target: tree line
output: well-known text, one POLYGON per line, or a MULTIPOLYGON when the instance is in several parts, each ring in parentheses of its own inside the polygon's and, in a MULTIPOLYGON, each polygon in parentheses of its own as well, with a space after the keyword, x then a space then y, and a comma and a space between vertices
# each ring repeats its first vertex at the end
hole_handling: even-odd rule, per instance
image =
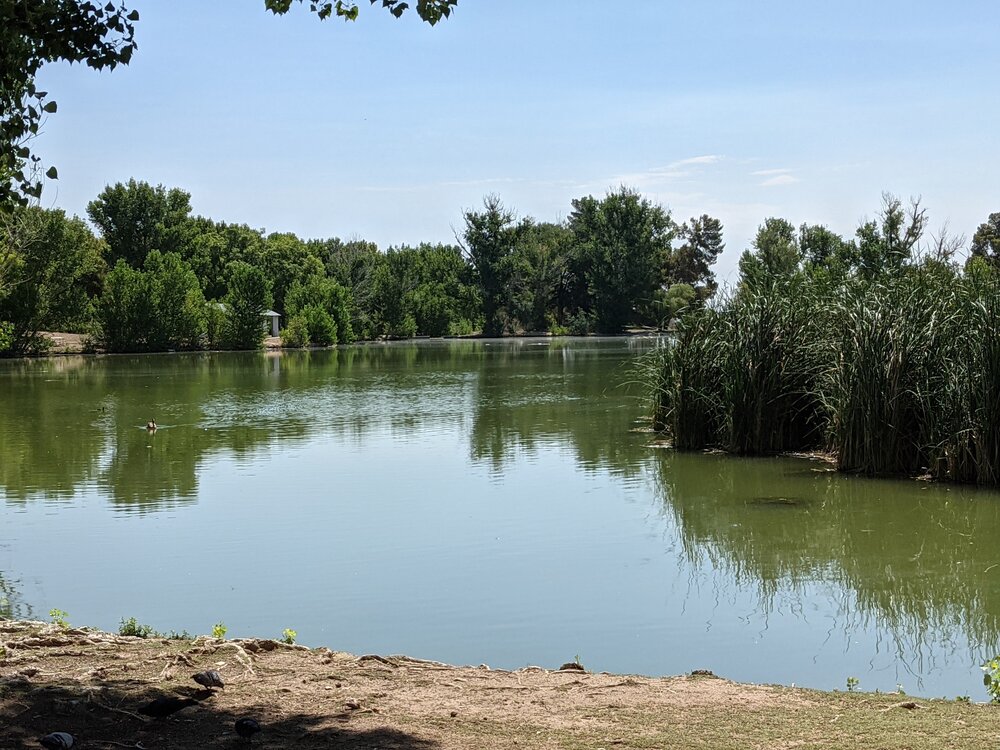
POLYGON ((42 331, 86 332, 93 347, 114 353, 208 348, 251 349, 261 346, 265 335, 262 315, 271 308, 282 316, 285 346, 328 345, 363 339, 480 334, 494 336, 531 331, 557 334, 618 333, 630 326, 662 326, 681 311, 704 304, 717 289, 711 266, 724 248, 721 222, 705 214, 678 225, 667 210, 627 187, 574 200, 567 221, 556 223, 520 218, 495 195, 485 197, 482 208, 466 210, 455 243, 393 246, 383 250, 363 239, 307 239, 193 215, 189 192, 134 180, 106 187, 87 207, 89 223, 56 210, 17 206, 0 215, 0 352, 11 355, 43 353, 49 343, 42 331))

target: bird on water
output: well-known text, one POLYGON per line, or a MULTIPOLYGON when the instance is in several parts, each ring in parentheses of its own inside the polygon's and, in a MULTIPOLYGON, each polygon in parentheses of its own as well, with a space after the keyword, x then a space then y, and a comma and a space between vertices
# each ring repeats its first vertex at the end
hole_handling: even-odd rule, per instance
POLYGON ((220 674, 217 670, 207 670, 193 675, 192 679, 199 684, 206 688, 224 688, 225 684, 220 674))
POLYGON ((39 743, 47 750, 69 750, 74 746, 75 742, 74 736, 66 732, 53 732, 39 739, 39 743))
POLYGON ((151 432, 157 431, 157 425, 155 419, 151 419, 146 425, 146 429, 151 432))
POLYGON ((186 707, 198 704, 200 702, 192 698, 181 698, 174 696, 162 696, 153 700, 144 706, 138 709, 139 713, 156 718, 164 718, 186 707))
POLYGON ((235 721, 235 730, 238 736, 244 739, 251 744, 253 735, 261 731, 261 727, 258 721, 249 717, 243 717, 235 721))

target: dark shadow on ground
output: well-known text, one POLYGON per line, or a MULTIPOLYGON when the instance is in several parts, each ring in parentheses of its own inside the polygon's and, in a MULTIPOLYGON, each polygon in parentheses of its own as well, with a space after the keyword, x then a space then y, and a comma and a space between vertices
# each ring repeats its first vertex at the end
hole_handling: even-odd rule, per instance
POLYGON ((221 709, 211 691, 182 688, 166 692, 143 686, 139 680, 122 679, 83 683, 67 682, 58 684, 46 682, 44 672, 26 677, 21 674, 0 677, 0 749, 5 750, 41 749, 38 738, 55 731, 68 732, 78 738, 74 750, 126 747, 154 750, 161 748, 258 748, 262 750, 329 748, 382 748, 386 750, 435 750, 440 744, 389 728, 352 727, 363 714, 370 720, 372 711, 351 711, 331 699, 329 707, 318 706, 315 715, 287 714, 280 710, 281 692, 276 694, 272 703, 250 702, 237 712, 221 709), (162 695, 203 698, 200 702, 163 719, 149 719, 136 713, 143 705, 162 695), (262 730, 249 745, 234 732, 234 722, 245 715, 259 720, 262 730))

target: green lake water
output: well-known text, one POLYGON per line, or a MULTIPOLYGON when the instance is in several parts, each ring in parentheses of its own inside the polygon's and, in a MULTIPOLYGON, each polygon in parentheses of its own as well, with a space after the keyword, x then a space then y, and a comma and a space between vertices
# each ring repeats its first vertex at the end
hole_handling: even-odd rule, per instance
POLYGON ((115 630, 123 616, 166 630, 206 633, 223 620, 232 636, 277 636, 292 627, 302 643, 361 653, 401 653, 453 663, 553 667, 577 657, 588 669, 665 676, 704 667, 731 679, 843 689, 851 676, 864 688, 986 699, 978 664, 1000 651, 1000 495, 972 489, 839 476, 815 461, 678 454, 654 446, 642 426, 644 407, 631 364, 654 340, 620 339, 417 342, 288 353, 225 353, 0 361, 0 615, 46 619, 51 608, 66 610, 71 622, 115 630), (151 417, 161 426, 154 435, 143 428, 151 417))

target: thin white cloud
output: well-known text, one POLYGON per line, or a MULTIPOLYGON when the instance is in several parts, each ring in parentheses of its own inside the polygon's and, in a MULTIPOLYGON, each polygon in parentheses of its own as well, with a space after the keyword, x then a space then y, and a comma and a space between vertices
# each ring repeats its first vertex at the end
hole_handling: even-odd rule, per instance
POLYGON ((723 159, 722 155, 711 154, 692 157, 676 161, 669 165, 669 168, 674 168, 682 166, 693 165, 712 164, 717 163, 723 159))
POLYGON ((790 174, 784 173, 767 179, 760 183, 760 186, 765 187, 771 187, 788 185, 800 182, 800 179, 790 174))
POLYGON ((609 180, 598 180, 593 184, 627 185, 631 187, 651 189, 661 185, 693 176, 697 171, 694 167, 719 163, 724 157, 720 155, 711 154, 691 157, 672 162, 663 167, 652 167, 643 171, 639 172, 616 175, 609 180))
POLYGON ((764 169, 751 172, 751 175, 758 176, 767 176, 787 174, 793 171, 791 168, 776 168, 774 169, 764 169))

